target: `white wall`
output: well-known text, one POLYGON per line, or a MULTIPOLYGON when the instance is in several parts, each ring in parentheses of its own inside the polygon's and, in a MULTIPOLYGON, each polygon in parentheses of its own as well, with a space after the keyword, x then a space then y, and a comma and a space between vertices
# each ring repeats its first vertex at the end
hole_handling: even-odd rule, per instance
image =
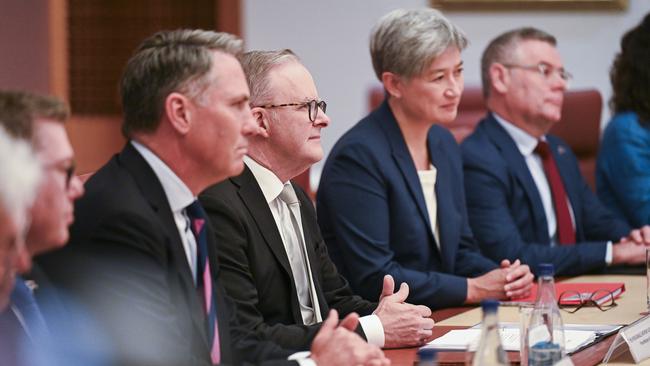
MULTIPOLYGON (((243 21, 247 49, 268 49, 291 48, 299 55, 314 77, 321 97, 328 102, 328 114, 333 122, 323 133, 323 143, 326 155, 341 135, 367 113, 367 92, 369 87, 378 83, 373 73, 368 50, 369 31, 380 16, 398 7, 409 8, 428 6, 427 0, 244 0, 243 21)), ((607 102, 611 94, 608 72, 614 56, 618 50, 621 35, 639 22, 650 9, 650 0, 630 0, 626 11, 564 11, 468 12, 446 12, 447 16, 466 32, 471 43, 464 55, 466 85, 480 85, 479 61, 481 53, 489 41, 497 35, 512 28, 530 25, 546 30, 557 37, 566 68, 575 76, 570 88, 598 88, 607 102)), ((319 176, 322 163, 313 167, 314 179, 319 176)), ((609 117, 609 109, 603 108, 603 122, 609 117)))

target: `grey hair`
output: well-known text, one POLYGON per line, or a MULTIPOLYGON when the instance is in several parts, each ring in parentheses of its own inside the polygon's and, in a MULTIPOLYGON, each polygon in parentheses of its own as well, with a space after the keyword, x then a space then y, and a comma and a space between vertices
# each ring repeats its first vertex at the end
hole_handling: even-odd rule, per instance
POLYGON ((276 67, 291 62, 296 62, 301 63, 298 57, 291 49, 285 49, 274 51, 250 51, 243 54, 240 61, 245 74, 250 91, 250 104, 253 106, 259 106, 270 102, 272 94, 269 83, 269 75, 271 70, 276 67))
POLYGON ((461 50, 467 47, 468 41, 464 33, 454 25, 439 11, 431 8, 423 8, 413 10, 397 9, 383 16, 373 28, 370 39, 370 52, 375 73, 381 82, 383 72, 390 72, 408 78, 422 74, 435 58, 444 52, 448 47, 453 46, 461 50))
POLYGON ((548 43, 555 47, 557 43, 556 38, 547 32, 531 27, 523 27, 508 31, 500 35, 491 41, 483 52, 481 60, 481 67, 482 89, 484 98, 487 98, 490 94, 491 81, 490 72, 491 65, 495 63, 514 63, 513 54, 521 42, 531 40, 536 40, 548 43))
POLYGON ((28 211, 34 200, 42 172, 40 163, 34 154, 32 149, 27 140, 10 136, 5 128, 0 125, 0 209, 4 209, 6 213, 10 216, 17 227, 21 228, 26 224, 28 211))
POLYGON ((242 40, 231 34, 200 30, 181 29, 181 30, 159 32, 143 41, 127 63, 121 81, 121 95, 124 117, 122 132, 129 139, 134 132, 150 133, 157 129, 163 112, 165 100, 170 93, 177 92, 186 94, 191 98, 197 98, 214 80, 210 80, 208 76, 212 66, 212 51, 218 51, 239 57, 243 51, 242 40))

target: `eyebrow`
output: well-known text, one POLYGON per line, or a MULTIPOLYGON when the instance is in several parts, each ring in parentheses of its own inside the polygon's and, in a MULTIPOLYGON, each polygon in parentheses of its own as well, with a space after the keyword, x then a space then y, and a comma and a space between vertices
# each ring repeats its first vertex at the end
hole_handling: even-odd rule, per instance
MULTIPOLYGON (((443 72, 447 69, 443 68, 440 68, 442 69, 435 69, 430 71, 429 74, 431 74, 439 72, 443 72)), ((458 64, 454 66, 454 68, 458 68, 464 65, 464 61, 461 60, 458 64)))

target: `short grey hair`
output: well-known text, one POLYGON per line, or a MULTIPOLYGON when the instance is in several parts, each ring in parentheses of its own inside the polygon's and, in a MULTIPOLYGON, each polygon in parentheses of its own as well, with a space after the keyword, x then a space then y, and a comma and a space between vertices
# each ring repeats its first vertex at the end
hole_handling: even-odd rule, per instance
POLYGON ((20 138, 12 137, 0 124, 0 209, 4 209, 6 213, 10 216, 17 227, 22 228, 25 224, 27 220, 27 213, 35 198, 42 171, 41 165, 34 154, 32 149, 27 140, 20 138))
POLYGON ((381 82, 383 72, 390 72, 408 78, 422 74, 438 56, 452 45, 462 51, 467 47, 468 41, 464 33, 454 25, 439 11, 431 8, 423 8, 413 10, 397 9, 383 16, 373 28, 370 39, 370 52, 375 73, 381 82))
POLYGON ((243 54, 241 58, 241 62, 247 81, 250 91, 250 102, 251 106, 257 106, 269 103, 272 97, 272 93, 269 83, 269 75, 271 70, 276 67, 291 62, 296 62, 301 63, 298 57, 291 49, 285 49, 273 51, 250 51, 243 54))
POLYGON ((486 98, 490 95, 491 79, 489 70, 492 64, 497 63, 503 64, 517 62, 513 58, 513 54, 520 43, 530 40, 535 40, 545 42, 555 47, 557 43, 556 38, 550 34, 542 30, 531 27, 522 27, 505 32, 492 40, 484 51, 481 60, 481 72, 483 96, 486 98))
POLYGON ((163 113, 165 99, 172 91, 186 94, 191 98, 197 98, 214 80, 209 80, 208 76, 212 66, 212 51, 218 51, 239 57, 243 51, 242 40, 231 34, 200 30, 181 29, 181 30, 159 32, 143 41, 127 63, 122 77, 120 90, 124 116, 122 131, 125 137, 130 138, 134 132, 151 133, 157 129, 163 113))

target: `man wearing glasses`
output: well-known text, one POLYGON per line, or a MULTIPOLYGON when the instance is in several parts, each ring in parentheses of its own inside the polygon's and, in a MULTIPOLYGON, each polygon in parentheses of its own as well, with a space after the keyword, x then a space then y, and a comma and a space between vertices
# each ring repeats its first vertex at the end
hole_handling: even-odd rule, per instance
POLYGON ((353 294, 347 282, 338 272, 328 254, 317 224, 313 203, 304 191, 289 181, 323 158, 320 136, 322 128, 327 127, 330 121, 325 113, 327 105, 319 97, 311 75, 291 50, 247 52, 241 60, 251 92, 250 102, 257 127, 257 135, 251 137, 244 173, 207 189, 200 198, 216 230, 218 254, 226 291, 237 302, 238 317, 242 325, 287 348, 303 348, 311 342, 329 309, 336 309, 342 316, 355 312, 361 315, 361 326, 357 329, 370 343, 383 347, 394 347, 421 344, 431 333, 433 322, 428 307, 407 304, 408 287, 405 283, 394 294, 394 280, 388 275, 377 305, 353 294))
POLYGON ((489 44, 482 56, 482 70, 483 92, 489 113, 462 145, 467 202, 470 224, 484 254, 493 259, 520 259, 534 270, 541 263, 554 263, 557 275, 575 275, 604 269, 607 265, 643 263, 646 244, 650 244, 650 227, 631 231, 628 225, 607 211, 587 185, 580 173, 576 159, 569 146, 559 139, 547 134, 551 127, 560 120, 564 92, 572 75, 565 70, 553 36, 543 31, 532 28, 520 28, 501 34, 489 44))
MULTIPOLYGON (((13 137, 30 142, 42 170, 34 202, 28 213, 30 221, 26 233, 25 242, 28 255, 18 259, 23 272, 30 268, 31 257, 62 247, 69 241, 69 228, 74 218, 74 201, 83 195, 84 189, 80 180, 74 176, 74 153, 63 125, 69 116, 68 106, 57 98, 16 91, 0 91, 0 123, 13 137)), ((13 335, 9 340, 13 346, 3 348, 2 359, 12 359, 21 364, 16 358, 20 352, 18 345, 25 341, 37 344, 47 338, 47 331, 40 305, 35 302, 35 295, 41 294, 32 292, 49 280, 42 275, 39 266, 34 266, 30 272, 16 277, 15 284, 10 300, 11 309, 0 316, 0 332, 13 335), (15 351, 16 355, 6 354, 15 351)))

